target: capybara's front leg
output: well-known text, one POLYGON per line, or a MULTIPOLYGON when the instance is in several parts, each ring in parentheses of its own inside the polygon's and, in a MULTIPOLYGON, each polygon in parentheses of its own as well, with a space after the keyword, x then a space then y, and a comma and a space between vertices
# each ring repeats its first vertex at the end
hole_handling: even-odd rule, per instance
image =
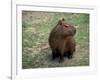
POLYGON ((73 57, 73 52, 69 51, 68 54, 67 58, 68 56, 68 59, 72 59, 73 57))

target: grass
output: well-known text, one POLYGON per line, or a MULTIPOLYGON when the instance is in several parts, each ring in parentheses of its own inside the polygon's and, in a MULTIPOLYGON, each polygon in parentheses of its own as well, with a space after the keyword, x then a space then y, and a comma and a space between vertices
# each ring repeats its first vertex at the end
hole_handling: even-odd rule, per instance
POLYGON ((34 68, 41 68, 56 67, 60 67, 77 66, 88 66, 89 64, 89 14, 69 13, 59 13, 37 12, 27 11, 23 11, 22 14, 22 67, 23 69, 34 68), (66 22, 67 22, 74 25, 77 29, 77 32, 75 36, 76 44, 76 51, 73 59, 69 60, 68 61, 67 57, 63 63, 59 63, 58 60, 52 61, 51 58, 51 49, 49 48, 48 41, 49 34, 52 29, 57 23, 60 18, 65 18, 66 22))

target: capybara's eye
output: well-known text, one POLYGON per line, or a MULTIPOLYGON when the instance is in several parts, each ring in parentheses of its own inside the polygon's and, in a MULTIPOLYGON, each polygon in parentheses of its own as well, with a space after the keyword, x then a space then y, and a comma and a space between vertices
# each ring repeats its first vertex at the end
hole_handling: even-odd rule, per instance
POLYGON ((68 25, 64 25, 64 27, 68 28, 68 25))

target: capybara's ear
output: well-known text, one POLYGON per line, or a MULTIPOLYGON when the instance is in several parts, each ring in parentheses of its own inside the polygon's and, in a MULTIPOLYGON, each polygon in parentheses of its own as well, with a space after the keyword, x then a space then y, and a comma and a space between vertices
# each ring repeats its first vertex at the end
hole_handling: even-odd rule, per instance
POLYGON ((59 20, 58 23, 60 25, 62 25, 62 20, 59 20))
POLYGON ((59 20, 58 24, 61 25, 63 24, 64 23, 62 22, 66 20, 63 18, 59 20))
POLYGON ((64 17, 63 19, 62 17, 62 21, 65 21, 64 17))

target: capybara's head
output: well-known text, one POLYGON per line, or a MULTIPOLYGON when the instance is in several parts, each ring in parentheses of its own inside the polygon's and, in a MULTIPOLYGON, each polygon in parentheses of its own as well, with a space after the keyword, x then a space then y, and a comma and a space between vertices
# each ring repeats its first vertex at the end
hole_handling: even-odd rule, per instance
POLYGON ((62 19, 58 21, 58 25, 60 25, 60 26, 68 28, 69 26, 65 21, 65 19, 63 17, 62 19))
POLYGON ((63 17, 62 19, 58 21, 58 25, 61 27, 63 27, 61 28, 70 34, 75 35, 76 31, 76 28, 70 24, 67 23, 63 17))

